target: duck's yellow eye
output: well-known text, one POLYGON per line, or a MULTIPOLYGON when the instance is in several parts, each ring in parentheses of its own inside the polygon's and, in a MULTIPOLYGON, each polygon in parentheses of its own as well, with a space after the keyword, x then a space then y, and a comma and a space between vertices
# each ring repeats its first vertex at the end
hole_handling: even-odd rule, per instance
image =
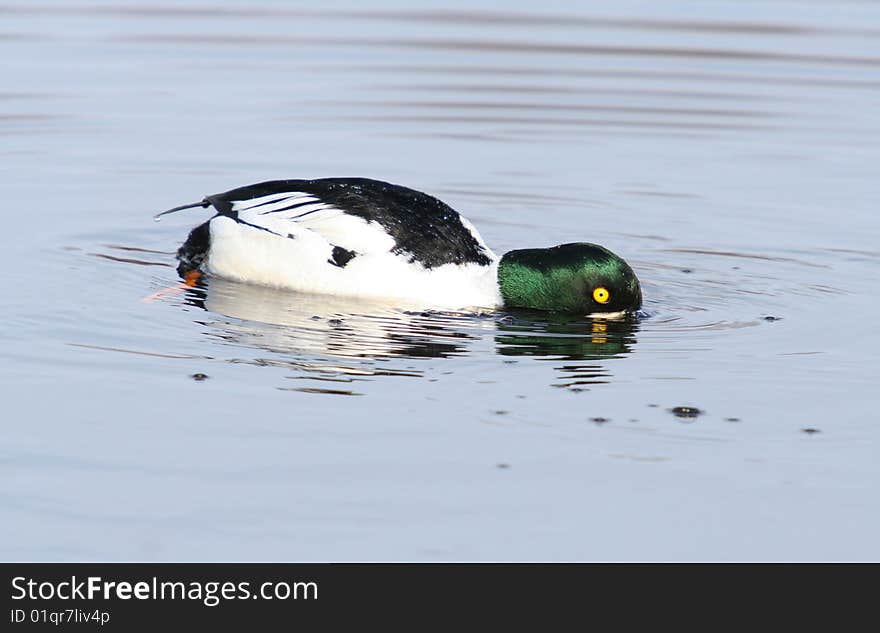
POLYGON ((610 299, 610 293, 606 288, 602 287, 596 287, 593 292, 593 299, 597 302, 601 304, 606 304, 610 299))

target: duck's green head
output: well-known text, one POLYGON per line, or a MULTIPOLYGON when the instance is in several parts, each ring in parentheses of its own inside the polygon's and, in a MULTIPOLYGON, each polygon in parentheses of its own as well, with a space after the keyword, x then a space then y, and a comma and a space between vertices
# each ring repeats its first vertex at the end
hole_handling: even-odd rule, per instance
POLYGON ((572 243, 544 249, 514 250, 504 255, 500 261, 498 275, 500 288, 505 306, 590 315, 637 311, 641 307, 642 299, 639 281, 629 265, 617 255, 598 245, 586 243, 572 243))

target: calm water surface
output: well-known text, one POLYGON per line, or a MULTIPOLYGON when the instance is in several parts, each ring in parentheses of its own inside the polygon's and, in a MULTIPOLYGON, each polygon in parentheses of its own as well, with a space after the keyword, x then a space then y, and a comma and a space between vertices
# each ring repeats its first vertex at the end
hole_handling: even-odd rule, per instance
POLYGON ((303 3, 213 1, 189 3, 0 3, 0 164, 4 202, 2 371, 3 433, 0 455, 0 559, 201 560, 880 559, 878 364, 880 97, 880 6, 860 2, 544 3, 474 1, 419 8, 409 2, 303 3), (582 240, 601 242, 630 261, 643 282, 646 316, 634 322, 599 322, 526 313, 434 314, 209 280, 206 286, 144 302, 142 298, 175 282, 173 250, 205 213, 193 210, 153 223, 156 211, 261 179, 363 175, 405 184, 439 196, 474 221, 496 252, 582 240), (677 417, 674 407, 697 407, 701 416, 677 417))

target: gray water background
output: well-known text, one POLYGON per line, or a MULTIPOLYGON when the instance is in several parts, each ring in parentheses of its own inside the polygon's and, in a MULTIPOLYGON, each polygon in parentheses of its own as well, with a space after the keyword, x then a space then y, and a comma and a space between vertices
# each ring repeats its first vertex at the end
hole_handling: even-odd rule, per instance
POLYGON ((3 322, 0 350, 3 439, 0 443, 0 560, 880 560, 878 365, 880 90, 880 5, 860 2, 444 2, 212 2, 0 2, 0 184, 2 191, 3 322), (632 326, 516 315, 422 314, 211 280, 206 289, 141 299, 175 282, 173 251, 205 212, 190 211, 153 223, 152 213, 260 179, 365 175, 436 194, 473 221, 496 252, 582 240, 601 243, 627 258, 642 280, 647 316, 632 326), (675 406, 699 407, 697 418, 675 417, 675 406))

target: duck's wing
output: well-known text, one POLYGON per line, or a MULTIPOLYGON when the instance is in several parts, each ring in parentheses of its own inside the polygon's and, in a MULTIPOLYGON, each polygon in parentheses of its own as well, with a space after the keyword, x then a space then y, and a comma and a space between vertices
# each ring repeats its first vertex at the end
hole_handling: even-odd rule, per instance
POLYGON ((412 262, 431 268, 447 264, 491 264, 496 258, 470 223, 445 203, 429 195, 404 187, 370 179, 333 178, 314 180, 286 180, 265 182, 206 197, 205 201, 213 205, 220 215, 229 217, 240 223, 285 237, 296 237, 305 231, 319 235, 331 245, 355 254, 392 253, 407 257, 412 262))

